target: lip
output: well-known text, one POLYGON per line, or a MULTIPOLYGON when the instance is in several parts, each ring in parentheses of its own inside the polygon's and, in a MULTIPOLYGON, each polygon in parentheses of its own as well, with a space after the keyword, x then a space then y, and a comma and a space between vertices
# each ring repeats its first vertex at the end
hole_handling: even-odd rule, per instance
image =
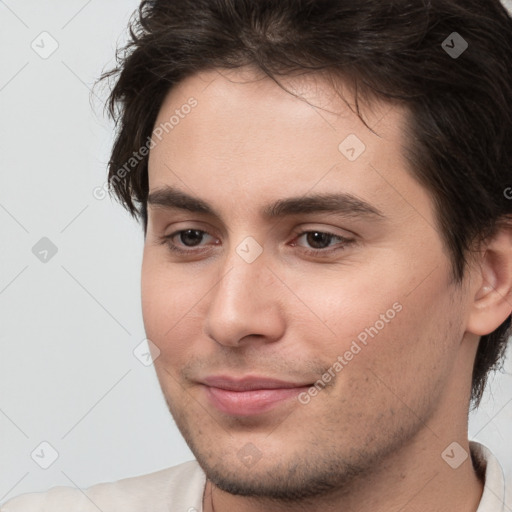
POLYGON ((277 406, 281 405, 295 397, 301 392, 309 388, 312 384, 294 383, 265 377, 249 376, 239 379, 226 376, 211 376, 201 380, 204 385, 207 397, 211 404, 220 411, 231 415, 248 416, 262 413, 270 410, 277 406))
POLYGON ((309 383, 295 383, 271 378, 256 376, 247 376, 240 378, 220 375, 222 376, 211 376, 204 378, 201 382, 209 386, 226 390, 237 391, 247 391, 261 389, 282 389, 295 388, 309 386, 309 383))

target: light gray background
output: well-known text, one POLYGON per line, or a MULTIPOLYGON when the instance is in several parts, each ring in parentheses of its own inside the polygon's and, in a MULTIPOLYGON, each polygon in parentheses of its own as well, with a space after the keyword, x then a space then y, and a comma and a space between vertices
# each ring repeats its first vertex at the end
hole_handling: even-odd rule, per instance
MULTIPOLYGON (((142 228, 115 202, 95 199, 91 190, 104 184, 114 126, 101 113, 107 90, 97 90, 92 111, 89 99, 91 86, 100 73, 113 65, 116 46, 125 41, 127 20, 139 3, 134 0, 76 0, 60 1, 0 1, 0 289, 0 503, 23 492, 44 490, 56 485, 87 486, 97 483, 152 472, 193 458, 167 410, 152 366, 144 366, 132 352, 145 339, 140 304, 140 271, 143 243, 142 228), (48 237, 59 251, 44 264, 32 253, 32 248, 42 237, 48 237), (40 35, 45 30, 60 45, 50 57, 43 59, 30 47, 34 39, 42 51, 50 49, 50 40, 40 35), (59 455, 47 470, 40 467, 52 454, 41 442, 49 442, 59 455)), ((470 437, 484 443, 495 452, 508 474, 512 476, 512 359, 509 355, 504 373, 492 378, 481 409, 470 417, 470 437)))

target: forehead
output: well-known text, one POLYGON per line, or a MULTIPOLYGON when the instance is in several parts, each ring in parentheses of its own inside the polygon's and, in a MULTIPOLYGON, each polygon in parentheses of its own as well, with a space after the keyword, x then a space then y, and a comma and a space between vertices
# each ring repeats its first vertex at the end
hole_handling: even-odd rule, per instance
POLYGON ((262 204, 286 196, 300 196, 308 192, 323 193, 335 190, 362 197, 381 210, 386 210, 386 202, 411 200, 409 207, 425 216, 430 216, 431 204, 422 187, 411 178, 403 152, 405 109, 378 101, 360 106, 367 126, 350 107, 355 110, 353 93, 340 82, 335 91, 329 82, 313 75, 280 79, 290 94, 269 78, 248 69, 227 71, 210 70, 188 77, 170 91, 161 106, 154 126, 161 131, 149 156, 149 180, 150 192, 168 184, 212 203, 222 208, 243 204, 247 210, 254 203, 262 204))
POLYGON ((406 110, 375 99, 366 99, 364 105, 359 102, 360 114, 364 118, 366 125, 354 111, 356 107, 355 95, 350 87, 340 80, 329 80, 327 75, 313 74, 279 77, 280 87, 274 80, 250 67, 234 70, 217 69, 204 71, 190 76, 179 83, 168 92, 161 106, 155 127, 163 127, 175 113, 174 120, 165 132, 164 137, 171 131, 175 137, 197 135, 202 135, 202 128, 209 130, 215 125, 219 129, 208 132, 209 138, 217 143, 226 135, 230 141, 237 141, 249 148, 251 141, 271 141, 282 146, 300 136, 308 138, 311 142, 307 149, 314 149, 314 142, 320 137, 325 138, 330 130, 330 139, 336 142, 347 127, 351 129, 364 140, 369 127, 375 129, 379 128, 380 136, 399 139, 406 110), (187 105, 192 99, 196 105, 192 110, 187 105), (271 135, 279 134, 277 139, 271 135))

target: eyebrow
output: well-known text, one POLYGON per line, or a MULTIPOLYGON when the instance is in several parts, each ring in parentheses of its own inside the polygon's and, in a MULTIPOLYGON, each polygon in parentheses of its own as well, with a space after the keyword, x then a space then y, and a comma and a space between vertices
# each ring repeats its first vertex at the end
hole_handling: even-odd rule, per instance
MULTIPOLYGON (((361 199, 349 193, 331 193, 327 194, 317 194, 280 199, 263 207, 261 211, 261 216, 268 219, 281 218, 298 214, 319 213, 328 213, 341 215, 349 217, 358 217, 376 220, 381 220, 386 218, 382 211, 361 199)), ((209 215, 222 220, 221 215, 212 208, 208 203, 201 199, 190 195, 176 188, 169 186, 165 186, 156 189, 148 195, 148 205, 169 209, 177 209, 209 215)))

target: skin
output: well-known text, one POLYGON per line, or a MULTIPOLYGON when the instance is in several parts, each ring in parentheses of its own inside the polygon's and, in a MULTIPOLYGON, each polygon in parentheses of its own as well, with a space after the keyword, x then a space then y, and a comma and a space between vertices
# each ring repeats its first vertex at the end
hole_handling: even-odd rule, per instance
MULTIPOLYGON (((403 155, 405 110, 377 101, 364 107, 365 120, 379 135, 372 133, 319 75, 283 78, 281 83, 308 101, 299 100, 250 68, 235 70, 212 70, 191 76, 169 91, 154 126, 166 121, 193 96, 199 104, 151 149, 149 160, 149 193, 170 185, 208 203, 220 217, 149 204, 142 272, 142 305, 146 335, 155 344, 155 368, 165 399, 180 431, 208 477, 203 503, 205 512, 349 511, 476 511, 484 488, 468 458, 455 470, 440 455, 454 441, 469 454, 467 423, 472 368, 479 338, 497 328, 511 312, 512 243, 509 229, 500 230, 475 257, 462 285, 452 283, 449 255, 436 228, 433 203, 425 189, 414 180, 403 155), (357 337, 397 303, 403 308, 355 355, 307 405, 291 398, 267 412, 247 417, 225 414, 213 406, 199 380, 211 374, 256 375, 303 383, 314 383, 345 353, 357 337), (346 191, 378 208, 385 216, 379 219, 327 213, 301 213, 278 219, 266 219, 258 213, 268 203, 292 196, 346 191), (355 134, 367 147, 352 163, 337 148, 348 134, 355 134), (241 258, 235 249, 250 235, 264 250, 251 264, 241 258), (162 240, 166 236, 187 228, 203 231, 194 237, 175 235, 171 241, 189 255, 174 254, 162 240), (327 232, 356 241, 344 246, 336 236, 319 241, 300 232, 327 232), (259 460, 247 466, 242 459, 248 449, 259 460), (316 248, 326 255, 307 255, 306 250, 316 248)), ((344 97, 352 103, 349 89, 343 89, 344 97)))

